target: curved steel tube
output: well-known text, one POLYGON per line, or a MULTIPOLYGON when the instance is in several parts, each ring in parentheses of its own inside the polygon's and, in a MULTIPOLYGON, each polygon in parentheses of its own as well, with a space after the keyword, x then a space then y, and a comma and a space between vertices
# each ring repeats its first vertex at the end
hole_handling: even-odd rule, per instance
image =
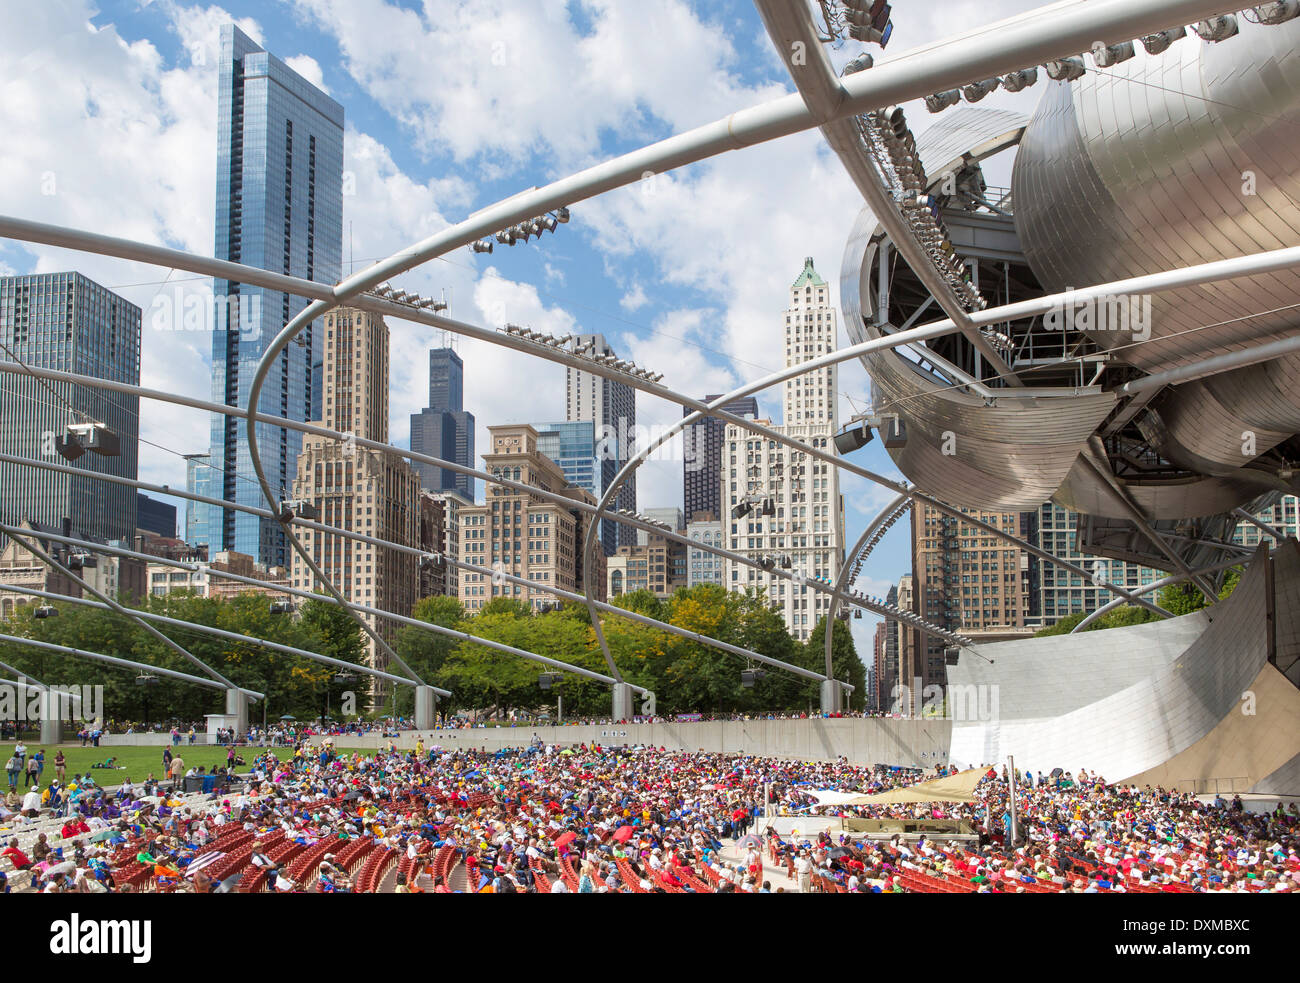
POLYGON ((850 551, 846 555, 835 584, 835 592, 830 599, 826 619, 826 629, 824 635, 825 680, 833 680, 832 656, 833 626, 838 607, 840 593, 847 589, 855 568, 854 559, 876 533, 888 518, 905 506, 911 499, 910 493, 899 493, 868 525, 850 551))
MULTIPOLYGON (((343 668, 399 684, 416 685, 411 679, 384 672, 362 664, 353 663, 275 642, 214 627, 141 610, 135 610, 138 616, 147 620, 228 640, 270 649, 305 658, 339 668, 343 668)), ((0 582, 0 592, 18 593, 103 610, 112 610, 105 603, 0 582)), ((439 695, 450 696, 449 692, 441 690, 439 695)))
MULTIPOLYGON (((1070 631, 1071 634, 1081 631, 1107 612, 1124 604, 1124 598, 1115 598, 1091 612, 1070 631)), ((1135 593, 1140 595, 1150 593, 1160 588, 1191 579, 1189 574, 1180 573, 1161 578, 1139 588, 1135 593)), ((1193 573, 1197 576, 1221 571, 1249 563, 1249 558, 1239 558, 1201 568, 1193 573)))
POLYGON ((235 683, 199 659, 182 646, 139 618, 131 609, 126 608, 92 586, 46 553, 35 540, 39 538, 53 538, 27 530, 0 524, 0 531, 24 543, 24 548, 40 559, 45 565, 58 572, 98 598, 117 614, 132 621, 156 639, 162 642, 192 664, 196 665, 231 689, 238 689, 235 683), (26 543, 26 537, 31 537, 34 541, 26 543))
POLYGON ((237 691, 255 700, 264 699, 264 694, 237 686, 227 686, 213 679, 196 676, 181 672, 75 648, 12 635, 0 634, 0 644, 5 642, 59 652, 106 663, 124 668, 141 669, 152 673, 211 688, 237 691))
MULTIPOLYGON (((783 662, 744 648, 625 609, 598 601, 596 606, 602 613, 616 615, 712 647, 812 678, 821 678, 798 666, 783 662)), ((184 499, 214 504, 261 517, 272 517, 270 510, 237 503, 232 503, 118 476, 84 471, 56 463, 23 458, 0 453, 0 461, 15 464, 63 472, 73 472, 89 478, 124 484, 146 490, 152 490, 184 499)), ((306 529, 365 543, 423 558, 437 557, 440 561, 469 572, 483 573, 483 567, 443 554, 432 554, 419 548, 396 543, 361 533, 295 517, 291 522, 306 529)), ((584 602, 585 596, 543 583, 503 573, 499 575, 504 581, 577 602, 584 602)), ((405 677, 391 676, 378 670, 370 670, 371 674, 408 684, 413 681, 405 677)), ((18 592, 44 595, 44 592, 11 588, 18 592)), ((160 617, 136 610, 141 617, 160 617)), ((177 622, 183 626, 194 624, 189 622, 177 622)), ((292 650, 297 654, 305 654, 298 650, 292 650)), ((1 583, 0 590, 7 589, 1 583)))

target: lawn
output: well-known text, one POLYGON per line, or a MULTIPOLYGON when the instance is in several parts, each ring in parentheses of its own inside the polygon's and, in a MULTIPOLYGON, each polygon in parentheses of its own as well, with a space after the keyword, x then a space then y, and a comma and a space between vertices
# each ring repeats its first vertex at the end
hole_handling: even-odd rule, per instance
MULTIPOLYGON (((62 745, 68 777, 90 771, 96 782, 105 786, 117 784, 128 777, 135 783, 143 782, 151 772, 158 778, 163 778, 162 746, 142 747, 84 747, 76 745, 62 745), (93 768, 95 764, 105 762, 110 756, 116 758, 116 764, 124 767, 113 770, 93 768)), ((171 749, 181 756, 187 769, 201 765, 207 769, 226 764, 226 747, 187 746, 183 744, 171 749)), ((46 787, 56 777, 53 762, 55 749, 28 740, 27 745, 29 757, 42 747, 45 752, 45 766, 41 779, 41 788, 46 787)), ((0 767, 12 756, 14 744, 6 742, 0 745, 0 767)), ((248 762, 264 749, 243 747, 235 749, 248 762)), ((292 753, 292 749, 275 747, 274 752, 283 760, 292 753)), ((7 788, 7 775, 0 769, 0 789, 7 788)), ((340 752, 350 753, 354 749, 338 748, 340 752)), ((21 785, 27 787, 24 780, 21 785)))

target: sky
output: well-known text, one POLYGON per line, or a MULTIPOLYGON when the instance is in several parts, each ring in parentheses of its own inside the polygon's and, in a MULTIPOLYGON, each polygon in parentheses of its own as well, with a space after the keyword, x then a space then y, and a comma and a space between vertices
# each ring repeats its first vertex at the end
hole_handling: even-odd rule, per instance
MULTIPOLYGON (((363 267, 506 197, 794 90, 751 4, 742 0, 503 0, 490 4, 460 0, 266 0, 207 5, 168 0, 95 4, 80 0, 44 0, 39 4, 0 4, 7 65, 0 75, 0 128, 8 135, 0 163, 0 213, 211 255, 214 241, 218 28, 231 21, 346 108, 343 272, 363 267)), ((790 285, 810 255, 837 297, 841 255, 862 199, 818 133, 810 131, 699 163, 573 206, 573 221, 545 239, 479 256, 463 249, 393 280, 401 289, 447 299, 452 317, 495 328, 509 322, 552 333, 602 332, 618 352, 688 395, 723 392, 782 367, 781 338, 790 285)), ((209 399, 211 335, 205 330, 159 330, 150 312, 211 294, 211 281, 183 272, 0 239, 0 274, 78 270, 143 308, 142 385, 209 399)), ((465 365, 465 403, 477 419, 480 450, 489 424, 564 419, 564 369, 476 341, 456 341, 465 365)), ((140 478, 184 487, 184 454, 207 451, 207 414, 142 402, 140 478)), ((889 55, 1040 5, 1032 0, 946 0, 939 4, 897 3, 889 55)), ((409 447, 409 415, 427 404, 427 349, 446 343, 440 331, 391 320, 391 440, 409 447)), ((896 524, 862 570, 858 588, 882 596, 910 567, 908 523, 896 524)), ((681 463, 662 459, 638 471, 638 508, 681 506, 681 463)), ((842 482, 848 544, 893 495, 882 487, 848 476, 842 482)), ((866 407, 870 386, 860 363, 840 367, 840 420, 866 407)), ((638 395, 638 423, 665 426, 681 418, 681 406, 638 395)), ((981 104, 1032 113, 1042 85, 1015 95, 998 91, 981 104)), ((901 478, 877 441, 852 458, 878 473, 901 478)), ((860 654, 869 659, 875 617, 851 621, 860 654)), ((759 397, 763 414, 780 423, 780 388, 759 397)), ((917 134, 933 119, 918 102, 904 107, 917 134)), ((831 55, 837 67, 862 50, 852 41, 831 55)))

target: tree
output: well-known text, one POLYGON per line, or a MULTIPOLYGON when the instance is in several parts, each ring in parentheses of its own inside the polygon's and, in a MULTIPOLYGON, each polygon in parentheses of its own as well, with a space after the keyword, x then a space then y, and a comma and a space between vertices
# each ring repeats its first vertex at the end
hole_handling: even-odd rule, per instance
MULTIPOLYGON (((848 709, 859 710, 865 708, 866 692, 866 669, 857 653, 850 626, 837 617, 832 628, 832 670, 835 678, 850 683, 854 688, 845 704, 848 709)), ((815 657, 818 670, 824 672, 825 665, 824 646, 826 619, 824 615, 818 621, 805 646, 809 659, 815 657)))
MULTIPOLYGON (((460 643, 457 638, 414 626, 407 625, 399 630, 393 648, 413 671, 428 683, 439 677, 445 663, 460 643)), ((466 614, 458 599, 448 596, 432 596, 418 601, 411 614, 413 618, 446 628, 461 629, 466 614)), ((414 712, 414 689, 401 685, 396 692, 396 712, 405 715, 414 712)))

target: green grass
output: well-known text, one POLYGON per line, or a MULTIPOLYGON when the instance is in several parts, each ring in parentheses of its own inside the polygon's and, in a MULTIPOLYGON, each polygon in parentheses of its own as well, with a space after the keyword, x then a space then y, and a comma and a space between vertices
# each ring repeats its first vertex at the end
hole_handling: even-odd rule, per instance
MULTIPOLYGON (((66 773, 68 777, 89 771, 98 785, 115 785, 128 778, 139 785, 152 772, 157 779, 163 779, 162 746, 140 747, 82 747, 78 744, 62 746, 66 761, 66 773), (110 757, 116 758, 116 764, 125 767, 112 770, 92 768, 94 764, 105 761, 110 757)), ((187 770, 201 765, 207 769, 226 765, 226 748, 182 745, 172 748, 173 753, 181 756, 187 770)), ((53 760, 56 748, 26 741, 29 759, 39 749, 45 750, 45 766, 41 778, 41 788, 47 787, 56 777, 53 760)), ((13 754, 14 743, 0 744, 0 767, 13 754)), ((265 749, 244 747, 235 749, 248 762, 265 749)), ((274 748, 275 753, 284 761, 292 754, 292 748, 274 748)), ((0 790, 7 789, 7 775, 0 769, 0 790)), ((25 778, 20 781, 20 789, 28 788, 25 778)), ((337 751, 350 753, 353 749, 339 747, 337 751)), ((240 772, 246 771, 247 767, 236 769, 240 772)), ((374 749, 364 749, 372 754, 374 749)))

